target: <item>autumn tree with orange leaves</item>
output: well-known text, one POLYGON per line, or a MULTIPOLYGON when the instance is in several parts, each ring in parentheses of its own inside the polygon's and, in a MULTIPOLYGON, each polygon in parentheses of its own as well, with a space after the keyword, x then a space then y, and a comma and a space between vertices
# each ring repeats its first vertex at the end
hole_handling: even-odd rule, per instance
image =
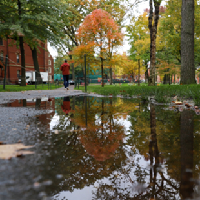
POLYGON ((106 60, 108 61, 112 59, 112 55, 114 50, 121 45, 122 45, 123 39, 123 35, 119 27, 109 13, 101 9, 95 9, 91 14, 87 15, 80 27, 79 26, 77 37, 79 41, 80 45, 74 49, 73 54, 77 55, 75 56, 83 57, 84 54, 88 54, 87 55, 94 58, 96 54, 100 59, 101 63, 102 88, 104 86, 103 79, 103 61, 106 60))

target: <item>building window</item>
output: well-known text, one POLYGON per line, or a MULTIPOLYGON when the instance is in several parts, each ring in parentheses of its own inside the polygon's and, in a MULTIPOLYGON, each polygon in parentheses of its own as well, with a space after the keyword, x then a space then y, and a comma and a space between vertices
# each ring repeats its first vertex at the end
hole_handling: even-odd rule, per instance
POLYGON ((1 50, 0 59, 3 63, 3 56, 4 58, 3 54, 3 50, 2 52, 1 50))
POLYGON ((48 53, 48 57, 50 57, 50 53, 48 53))
POLYGON ((51 60, 48 60, 48 65, 51 65, 51 60))
POLYGON ((17 70, 17 77, 20 78, 20 70, 17 70))
POLYGON ((3 43, 3 40, 0 36, 0 44, 2 47, 3 43))
POLYGON ((19 63, 19 54, 17 54, 17 63, 19 63))
POLYGON ((51 73, 51 67, 49 67, 48 70, 49 73, 51 73))

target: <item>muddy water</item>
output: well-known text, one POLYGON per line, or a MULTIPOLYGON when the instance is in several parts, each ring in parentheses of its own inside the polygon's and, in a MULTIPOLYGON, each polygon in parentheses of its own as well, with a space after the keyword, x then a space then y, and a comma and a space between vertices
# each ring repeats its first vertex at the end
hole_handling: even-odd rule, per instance
POLYGON ((14 117, 16 111, 22 118, 10 119, 12 123, 4 123, 1 130, 0 140, 6 145, 23 143, 32 154, 14 153, 5 158, 0 157, 0 188, 0 199, 50 199, 57 200, 66 199, 70 200, 115 199, 177 199, 200 199, 200 194, 199 190, 200 176, 199 160, 200 154, 200 117, 195 109, 178 106, 174 107, 170 106, 158 105, 142 102, 138 99, 100 98, 80 96, 50 99, 38 99, 18 100, 2 105, 2 109, 8 109, 6 113, 12 113, 10 118, 14 117))

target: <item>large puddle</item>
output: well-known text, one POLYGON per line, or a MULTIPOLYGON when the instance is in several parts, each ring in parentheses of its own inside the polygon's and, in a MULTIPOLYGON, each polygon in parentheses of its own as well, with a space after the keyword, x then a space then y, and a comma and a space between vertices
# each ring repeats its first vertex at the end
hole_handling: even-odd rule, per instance
MULTIPOLYGON (((142 102, 138 99, 108 98, 101 98, 80 96, 48 99, 38 99, 16 100, 2 106, 6 109, 19 109, 23 118, 23 124, 1 132, 0 141, 7 143, 18 142, 9 138, 14 137, 25 145, 32 145, 27 149, 33 153, 18 157, 13 155, 6 159, 0 158, 0 184, 5 190, 0 192, 0 196, 4 199, 21 199, 84 200, 100 199, 105 200, 118 199, 122 200, 129 199, 155 200, 160 199, 172 200, 185 199, 200 199, 200 176, 200 115, 195 109, 183 106, 166 106, 142 102), (38 111, 38 114, 31 114, 31 110, 38 111)), ((0 125, 8 127, 10 123, 0 125)), ((20 122, 15 119, 16 125, 20 122)))

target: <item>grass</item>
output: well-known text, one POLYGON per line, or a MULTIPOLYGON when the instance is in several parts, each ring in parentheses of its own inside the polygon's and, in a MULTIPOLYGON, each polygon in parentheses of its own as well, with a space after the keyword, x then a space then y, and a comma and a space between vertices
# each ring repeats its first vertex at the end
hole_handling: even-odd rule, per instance
POLYGON ((17 92, 21 91, 36 90, 51 90, 56 89, 64 86, 62 85, 49 84, 49 87, 48 84, 42 84, 44 85, 40 84, 42 85, 37 85, 37 88, 35 88, 35 85, 19 86, 21 85, 7 85, 5 86, 5 90, 3 89, 3 85, 0 85, 0 92, 17 92))
MULTIPOLYGON (((144 84, 141 84, 141 86, 136 86, 138 85, 131 86, 127 84, 122 84, 124 85, 116 85, 118 86, 110 85, 104 85, 106 86, 102 87, 99 85, 91 85, 87 86, 87 92, 100 94, 103 95, 110 95, 114 96, 119 95, 130 97, 134 96, 138 96, 142 98, 142 99, 146 99, 151 96, 153 96, 157 102, 164 103, 170 102, 172 98, 177 96, 178 101, 179 100, 190 99, 194 100, 195 104, 196 104, 200 105, 200 85, 195 85, 197 84, 191 85, 166 85, 152 86, 148 86, 144 84)), ((85 86, 79 86, 79 89, 83 91, 85 90, 85 86)))

